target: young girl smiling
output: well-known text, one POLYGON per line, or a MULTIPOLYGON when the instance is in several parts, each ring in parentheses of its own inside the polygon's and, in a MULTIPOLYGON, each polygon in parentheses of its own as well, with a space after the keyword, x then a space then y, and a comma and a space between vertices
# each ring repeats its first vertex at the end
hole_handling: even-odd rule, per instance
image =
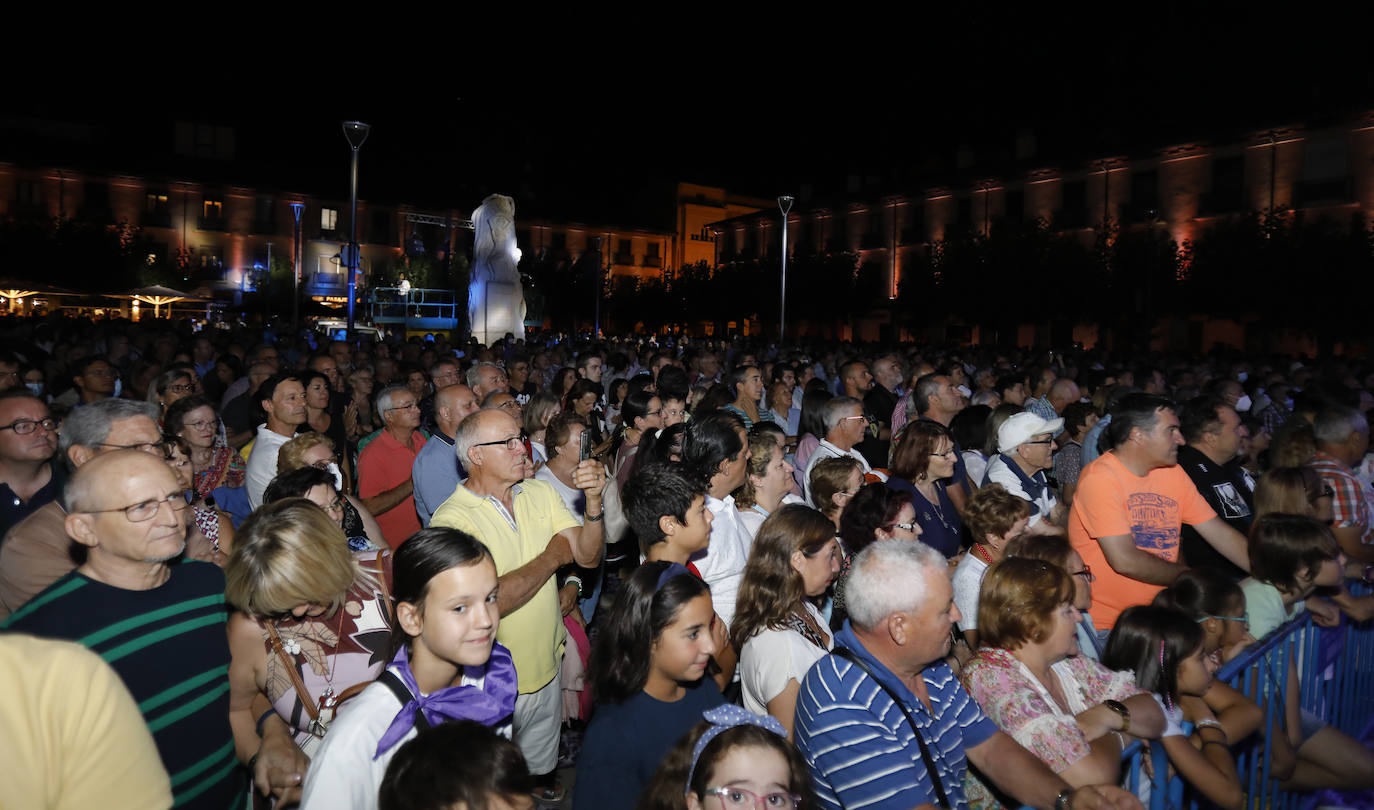
POLYGON ((414 534, 397 549, 394 565, 396 611, 395 654, 387 671, 352 703, 349 713, 333 726, 306 777, 302 808, 376 808, 378 791, 388 764, 400 744, 416 735, 418 730, 453 720, 472 720, 494 728, 508 737, 517 689, 516 676, 509 651, 494 641, 499 623, 496 570, 488 549, 469 534, 450 528, 428 528, 414 534))
POLYGON ((589 671, 599 709, 588 726, 579 760, 573 806, 577 810, 629 810, 673 744, 708 710, 725 702, 715 681, 705 675, 712 656, 723 642, 724 627, 719 627, 708 586, 679 563, 652 562, 641 565, 622 587, 593 650, 589 671))

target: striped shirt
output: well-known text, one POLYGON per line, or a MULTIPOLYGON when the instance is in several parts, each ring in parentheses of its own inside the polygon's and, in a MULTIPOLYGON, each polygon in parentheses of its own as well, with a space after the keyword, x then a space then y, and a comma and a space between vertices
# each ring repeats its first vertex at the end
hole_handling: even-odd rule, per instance
MULTIPOLYGON (((909 808, 938 800, 913 731, 897 705, 879 685, 854 664, 830 654, 817 662, 803 679, 796 705, 795 740, 810 768, 820 805, 830 808, 909 808)), ((923 672, 933 714, 897 677, 863 647, 847 623, 835 636, 835 646, 849 647, 901 699, 919 726, 940 775, 944 791, 955 808, 968 808, 963 786, 967 770, 966 749, 980 745, 997 733, 997 728, 959 683, 942 659, 923 672)))
POLYGON ((74 641, 97 653, 116 671, 134 698, 151 732, 172 785, 174 807, 222 809, 241 802, 243 787, 228 719, 229 687, 227 673, 230 658, 226 634, 225 577, 219 568, 209 563, 190 560, 170 564, 170 578, 160 587, 144 591, 124 590, 90 579, 75 571, 58 580, 8 619, 0 629, 74 641))
POLYGON ((1366 544, 1374 542, 1374 523, 1371 519, 1370 499, 1374 491, 1357 477, 1349 467, 1339 460, 1319 450, 1306 465, 1319 473, 1323 482, 1332 488, 1334 527, 1347 527, 1363 525, 1366 530, 1360 541, 1366 544))

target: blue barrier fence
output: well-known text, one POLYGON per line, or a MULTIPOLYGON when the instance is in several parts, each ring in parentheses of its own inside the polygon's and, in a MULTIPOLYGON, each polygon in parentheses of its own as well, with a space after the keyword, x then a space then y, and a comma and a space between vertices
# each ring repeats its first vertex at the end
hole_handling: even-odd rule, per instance
MULTIPOLYGON (((1246 810, 1310 810, 1317 802, 1312 794, 1283 791, 1272 775, 1270 758, 1263 740, 1284 732, 1284 696, 1288 687, 1289 661, 1297 661, 1300 707, 1356 739, 1361 739, 1374 719, 1374 622, 1353 623, 1343 617, 1337 628, 1316 627, 1307 612, 1280 627, 1219 670, 1215 676, 1253 699, 1266 712, 1261 734, 1252 735, 1233 749, 1237 757, 1237 769, 1244 789, 1246 810)), ((1122 751, 1124 786, 1138 795, 1148 795, 1148 810, 1194 810, 1211 804, 1193 792, 1180 777, 1171 775, 1163 745, 1154 740, 1147 745, 1137 741, 1122 751), (1148 777, 1141 761, 1146 754, 1151 758, 1153 777, 1148 777)), ((1370 586, 1352 582, 1350 590, 1357 597, 1371 592, 1370 586)))

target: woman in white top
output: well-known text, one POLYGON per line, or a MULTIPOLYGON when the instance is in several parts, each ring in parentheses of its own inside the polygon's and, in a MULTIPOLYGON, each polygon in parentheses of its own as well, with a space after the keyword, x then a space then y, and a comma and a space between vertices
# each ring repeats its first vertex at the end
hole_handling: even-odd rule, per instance
POLYGON ((793 484, 793 466, 786 460, 777 434, 771 431, 757 431, 751 435, 749 442, 750 457, 745 482, 734 494, 736 507, 740 510, 740 520, 752 536, 756 536, 764 520, 785 503, 801 503, 801 499, 791 495, 793 484))
POLYGON ((1006 546, 1025 532, 1029 514, 1028 502, 1010 493, 998 483, 992 483, 975 491, 968 499, 962 516, 973 540, 968 553, 963 556, 953 574, 952 583, 955 603, 962 617, 959 626, 970 648, 974 650, 978 648, 977 618, 980 588, 988 567, 1004 557, 1006 546))
POLYGON ((791 736, 797 695, 801 681, 812 665, 827 653, 834 643, 825 621, 812 600, 823 595, 838 574, 840 553, 831 522, 817 511, 801 505, 786 505, 768 517, 757 532, 743 576, 730 635, 742 644, 739 669, 744 706, 749 711, 778 718, 791 736))

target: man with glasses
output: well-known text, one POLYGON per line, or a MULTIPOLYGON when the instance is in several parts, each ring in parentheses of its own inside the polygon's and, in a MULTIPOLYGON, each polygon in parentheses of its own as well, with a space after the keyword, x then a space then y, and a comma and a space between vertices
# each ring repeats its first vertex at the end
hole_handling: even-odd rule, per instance
POLYGON ((429 371, 432 393, 422 398, 419 402, 421 426, 427 433, 433 434, 436 427, 436 406, 437 392, 441 389, 461 382, 461 367, 455 358, 443 358, 434 363, 429 367, 429 371))
POLYGON ((65 479, 64 465, 54 463, 58 443, 57 424, 45 403, 25 388, 0 391, 0 537, 12 527, 40 507, 54 500, 60 492, 65 479))
POLYGON ((1356 475, 1355 471, 1361 464, 1370 446, 1370 430, 1366 416, 1356 409, 1344 406, 1330 406, 1318 413, 1313 424, 1317 453, 1307 464, 1320 474, 1323 482, 1332 489, 1334 521, 1332 530, 1342 550, 1350 560, 1368 565, 1374 562, 1374 490, 1356 475))
POLYGON ((522 407, 540 390, 530 379, 531 366, 528 358, 518 354, 512 357, 508 367, 509 391, 517 400, 522 407))
POLYGON ((806 498, 811 501, 810 485, 811 471, 818 462, 824 459, 848 455, 859 461, 866 476, 871 473, 872 469, 865 458, 854 448, 864 437, 870 424, 869 417, 865 415, 862 402, 857 397, 839 396, 828 401, 823 407, 822 416, 827 432, 809 459, 803 478, 806 498))
POLYGON ((294 436, 299 426, 305 422, 307 417, 304 388, 299 379, 291 373, 280 373, 267 379, 257 390, 256 397, 266 416, 266 422, 257 426, 257 434, 247 460, 246 475, 246 491, 251 507, 255 509, 261 504, 264 491, 277 472, 277 457, 281 446, 294 436))
POLYGON ((435 396, 435 429, 426 445, 417 453, 411 472, 416 513, 422 526, 428 526, 433 513, 455 490, 468 473, 455 453, 453 437, 464 418, 479 410, 474 394, 466 385, 456 384, 439 389, 435 396))
MULTIPOLYGON (((11 529, 0 546, 0 619, 8 615, 30 600, 36 594, 75 568, 84 557, 84 548, 73 545, 66 531, 67 514, 59 500, 53 500, 35 510, 11 529)), ((158 409, 148 402, 120 399, 106 399, 75 410, 64 421, 58 443, 58 454, 72 471, 103 454, 113 451, 131 449, 151 455, 165 466, 167 452, 157 425, 158 409)), ((213 548, 199 531, 193 531, 190 541, 189 557, 206 560, 212 559, 213 548)), ((31 439, 40 432, 41 428, 28 434, 31 439)))
POLYGON ((181 558, 187 539, 189 510, 178 480, 162 459, 130 448, 107 452, 79 467, 62 495, 68 509, 65 530, 86 552, 86 560, 9 618, 2 629, 79 642, 109 661, 141 709, 172 785, 177 808, 225 808, 241 800, 244 788, 228 720, 228 692, 223 680, 231 659, 225 630, 224 575, 217 566, 181 558))
POLYGON ((472 413, 459 424, 454 441, 456 454, 471 474, 434 513, 430 526, 458 528, 482 539, 492 553, 499 577, 500 642, 511 650, 519 681, 514 720, 514 740, 522 751, 545 801, 556 804, 563 796, 554 778, 562 711, 558 676, 565 638, 555 580, 556 570, 570 563, 595 569, 602 561, 605 470, 596 460, 580 461, 573 474, 573 484, 586 493, 585 522, 580 526, 555 489, 546 482, 525 479, 526 451, 519 423, 504 411, 497 409, 472 413))
POLYGON ((363 449, 358 459, 359 481, 358 495, 370 512, 375 516, 387 543, 394 549, 422 527, 416 511, 411 474, 416 458, 427 443, 419 429, 420 415, 417 400, 413 392, 403 386, 392 386, 383 390, 377 399, 377 407, 383 421, 383 427, 378 436, 363 449))
POLYGON ((998 454, 989 461, 984 483, 999 483, 1010 493, 1029 502, 1031 507, 1027 530, 1036 534, 1063 534, 1066 511, 1059 503, 1048 481, 1047 471, 1053 467, 1053 434, 1062 428, 1064 419, 1047 420, 1027 410, 1007 418, 998 431, 998 454))
POLYGON ((113 396, 118 372, 102 356, 91 356, 82 359, 72 368, 72 378, 77 396, 74 407, 78 407, 113 396))
MULTIPOLYGON (((1220 397, 1205 395, 1189 400, 1180 411, 1180 430, 1187 444, 1178 450, 1178 464, 1187 474, 1202 496, 1222 520, 1242 534, 1248 534, 1253 514, 1253 492, 1247 476, 1240 474, 1244 469, 1227 464, 1240 453, 1242 423, 1238 413, 1220 397)), ((1210 546, 1193 527, 1185 524, 1181 534, 1181 552, 1189 567, 1208 567, 1217 569, 1237 581, 1249 575, 1210 546)))

